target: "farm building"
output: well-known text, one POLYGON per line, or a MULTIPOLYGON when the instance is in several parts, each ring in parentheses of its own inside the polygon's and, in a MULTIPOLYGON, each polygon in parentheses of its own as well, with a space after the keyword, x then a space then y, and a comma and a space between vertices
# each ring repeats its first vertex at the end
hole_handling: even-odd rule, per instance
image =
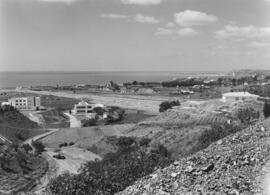
POLYGON ((229 101, 237 101, 242 100, 240 101, 253 100, 257 100, 259 96, 254 94, 251 94, 247 92, 228 92, 230 93, 226 93, 222 95, 222 99, 224 102, 229 101))

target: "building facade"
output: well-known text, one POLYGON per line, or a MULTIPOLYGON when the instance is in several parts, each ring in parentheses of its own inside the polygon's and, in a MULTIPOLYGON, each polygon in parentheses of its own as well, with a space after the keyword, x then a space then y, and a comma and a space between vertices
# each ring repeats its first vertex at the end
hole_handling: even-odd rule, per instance
POLYGON ((83 101, 79 102, 80 103, 74 105, 74 109, 72 110, 73 114, 84 114, 93 113, 93 105, 86 102, 84 101, 83 101))
POLYGON ((8 101, 10 105, 20 110, 39 110, 41 106, 41 102, 40 97, 37 97, 31 96, 29 97, 18 97, 10 98, 8 101))
POLYGON ((247 92, 228 92, 230 93, 226 93, 222 95, 222 99, 224 102, 229 101, 245 101, 258 100, 259 96, 257 95, 251 94, 247 92))

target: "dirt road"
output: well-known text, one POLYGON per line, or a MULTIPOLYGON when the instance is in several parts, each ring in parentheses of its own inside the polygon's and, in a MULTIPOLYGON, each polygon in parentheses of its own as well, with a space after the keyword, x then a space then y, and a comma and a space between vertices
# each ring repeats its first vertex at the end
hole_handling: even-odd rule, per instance
POLYGON ((64 113, 65 115, 69 117, 70 121, 70 128, 74 128, 81 127, 81 123, 80 120, 79 120, 74 116, 68 113, 64 113))

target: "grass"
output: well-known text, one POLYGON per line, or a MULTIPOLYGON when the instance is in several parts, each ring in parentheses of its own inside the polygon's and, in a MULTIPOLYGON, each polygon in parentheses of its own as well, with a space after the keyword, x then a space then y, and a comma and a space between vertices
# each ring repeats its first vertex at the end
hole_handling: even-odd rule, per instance
POLYGON ((42 95, 41 98, 41 102, 42 106, 49 108, 55 108, 63 110, 71 110, 75 104, 79 102, 79 100, 72 98, 60 97, 49 95, 42 95))
POLYGON ((53 109, 43 112, 38 113, 43 117, 45 123, 45 127, 50 128, 66 128, 70 126, 69 119, 63 112, 62 110, 58 109, 53 109))
POLYGON ((42 133, 46 131, 42 130, 41 130, 37 123, 36 123, 32 121, 15 109, 16 110, 12 110, 1 112, 0 117, 0 134, 6 137, 12 141, 21 142, 31 137, 42 133))

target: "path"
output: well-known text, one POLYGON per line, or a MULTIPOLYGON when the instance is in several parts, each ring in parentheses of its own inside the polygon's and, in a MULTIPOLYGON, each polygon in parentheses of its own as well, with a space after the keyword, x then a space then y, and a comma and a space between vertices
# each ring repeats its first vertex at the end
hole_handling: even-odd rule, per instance
POLYGON ((66 115, 70 118, 70 128, 74 128, 81 127, 81 123, 80 120, 79 120, 74 116, 73 115, 68 113, 63 113, 66 115))

